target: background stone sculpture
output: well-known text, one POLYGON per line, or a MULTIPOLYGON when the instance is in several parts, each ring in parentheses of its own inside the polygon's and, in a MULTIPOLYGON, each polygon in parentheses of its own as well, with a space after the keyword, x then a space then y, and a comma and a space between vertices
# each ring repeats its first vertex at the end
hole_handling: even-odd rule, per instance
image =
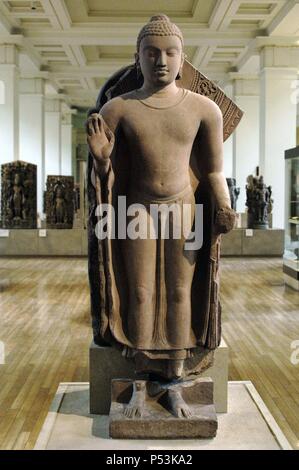
POLYGON ((269 229, 268 215, 272 212, 273 200, 271 197, 272 193, 271 186, 267 186, 264 182, 263 176, 255 176, 249 175, 247 179, 246 192, 247 199, 246 201, 246 205, 248 208, 247 220, 247 224, 248 228, 257 229, 269 229))
POLYGON ((3 228, 12 229, 16 228, 33 229, 37 227, 37 191, 36 187, 37 179, 36 180, 37 169, 36 165, 21 161, 16 161, 5 164, 1 166, 1 201, 2 223, 3 228))
POLYGON ((234 178, 226 178, 226 179, 228 186, 231 202, 231 208, 236 211, 238 197, 240 193, 240 188, 237 188, 236 185, 236 179, 234 178))
POLYGON ((47 179, 46 204, 46 222, 47 228, 66 229, 70 229, 73 227, 74 209, 74 178, 71 176, 48 176, 47 179))
POLYGON ((80 210, 80 187, 79 183, 76 183, 74 186, 73 194, 74 202, 74 211, 75 213, 80 210))

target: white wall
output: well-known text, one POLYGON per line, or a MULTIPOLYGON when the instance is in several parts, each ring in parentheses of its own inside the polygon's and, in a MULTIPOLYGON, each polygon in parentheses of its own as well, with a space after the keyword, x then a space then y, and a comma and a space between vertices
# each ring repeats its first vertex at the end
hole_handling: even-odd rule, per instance
POLYGON ((45 125, 45 182, 48 175, 57 175, 61 174, 61 131, 60 133, 61 123, 60 102, 57 100, 46 100, 45 125))
POLYGON ((15 160, 19 158, 18 148, 19 128, 19 106, 18 83, 18 71, 15 65, 0 64, 0 79, 2 83, 1 87, 2 89, 1 95, 0 114, 0 163, 6 163, 15 160))
POLYGON ((248 175, 255 174, 255 170, 259 163, 259 96, 236 96, 236 104, 245 112, 234 134, 234 151, 233 174, 236 179, 238 188, 240 186, 240 194, 237 203, 237 212, 245 212, 246 194, 246 180, 248 175))
POLYGON ((20 145, 19 151, 20 159, 27 162, 33 163, 37 165, 37 209, 40 214, 42 211, 42 207, 44 184, 44 168, 45 164, 44 159, 45 155, 44 150, 44 99, 42 94, 20 93, 20 107, 19 111, 20 119, 19 137, 20 145))
POLYGON ((224 142, 223 147, 223 153, 224 165, 223 165, 225 177, 229 178, 233 177, 233 137, 232 135, 224 142))
POLYGON ((261 161, 260 165, 262 174, 264 175, 266 184, 272 186, 272 196, 274 201, 273 208, 273 227, 284 228, 285 198, 285 165, 284 154, 285 150, 296 146, 296 105, 292 103, 290 98, 291 92, 291 84, 295 77, 295 73, 290 73, 286 70, 269 69, 262 72, 261 85, 261 93, 262 99, 260 111, 261 121, 261 140, 260 153, 261 161))
MULTIPOLYGON (((72 127, 71 123, 63 123, 61 127, 61 174, 67 176, 72 176, 72 127)), ((70 122, 71 120, 71 114, 70 116, 70 122)))

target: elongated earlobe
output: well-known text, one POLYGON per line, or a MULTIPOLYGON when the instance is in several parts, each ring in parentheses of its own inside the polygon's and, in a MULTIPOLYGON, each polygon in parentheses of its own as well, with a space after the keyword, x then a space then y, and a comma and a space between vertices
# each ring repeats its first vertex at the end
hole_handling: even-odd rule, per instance
POLYGON ((182 71, 183 67, 180 67, 179 71, 176 77, 176 80, 178 80, 182 79, 182 71))
POLYGON ((178 80, 182 79, 183 73, 183 69, 184 61, 186 58, 187 57, 185 53, 183 51, 182 54, 182 62, 176 78, 176 80, 178 80))
POLYGON ((136 72, 137 79, 138 81, 141 76, 142 75, 139 62, 137 62, 135 63, 136 71, 136 72))

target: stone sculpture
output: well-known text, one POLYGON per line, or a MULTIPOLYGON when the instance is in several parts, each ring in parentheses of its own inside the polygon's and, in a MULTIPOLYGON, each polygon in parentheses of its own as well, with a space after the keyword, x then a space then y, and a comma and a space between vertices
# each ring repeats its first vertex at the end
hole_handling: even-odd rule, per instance
POLYGON ((250 175, 247 177, 246 194, 247 198, 246 201, 246 205, 248 208, 247 218, 247 222, 248 228, 257 229, 269 229, 268 215, 272 212, 273 203, 273 199, 271 198, 272 192, 271 186, 267 186, 264 182, 263 176, 256 176, 250 175))
POLYGON ((1 172, 2 183, 1 190, 1 200, 2 224, 3 228, 12 229, 16 228, 33 229, 37 227, 37 207, 36 184, 36 165, 21 161, 15 161, 2 165, 1 172))
MULTIPOLYGON (((116 422, 146 419, 149 402, 154 397, 165 397, 169 411, 180 421, 191 419, 194 413, 184 398, 181 385, 185 378, 198 375, 212 364, 214 350, 220 343, 219 265, 220 236, 233 228, 235 219, 225 178, 222 171, 222 144, 239 122, 242 112, 211 82, 197 71, 184 58, 182 32, 164 15, 156 15, 140 32, 137 42, 136 63, 115 74, 102 89, 95 109, 91 110, 86 126, 90 152, 88 166, 88 189, 90 205, 89 230, 89 272, 94 338, 97 345, 111 345, 120 349, 127 358, 134 360, 137 378, 132 385, 132 396, 116 422), (179 237, 162 237, 161 213, 155 226, 156 240, 148 236, 153 220, 151 206, 170 208, 173 204, 180 208, 185 205, 192 207, 187 233, 180 232, 179 237), (126 196, 127 207, 138 207, 137 213, 147 236, 131 237, 120 232, 134 222, 134 214, 130 211, 124 213, 119 205, 119 196, 126 196), (103 231, 97 232, 99 226, 103 229, 103 204, 114 209, 123 222, 118 225, 115 235, 103 238, 103 231), (190 233, 196 222, 196 204, 203 204, 203 223, 198 230, 203 229, 203 243, 200 249, 186 249, 190 233)), ((112 416, 111 436, 124 438, 112 416)), ((216 435, 215 420, 211 418, 210 436, 216 435)), ((172 229, 175 225, 174 216, 168 220, 172 229)), ((204 436, 199 428, 197 436, 204 436)), ((150 437, 159 437, 153 432, 150 437)), ((107 225, 112 224, 107 217, 107 225)))
POLYGON ((52 175, 47 177, 46 206, 46 226, 50 229, 70 229, 73 227, 74 207, 73 195, 74 193, 74 178, 71 176, 56 176, 52 175))
POLYGON ((75 183, 73 193, 74 207, 74 211, 75 213, 80 210, 80 185, 77 183, 75 183))
POLYGON ((240 193, 240 188, 237 188, 236 185, 236 179, 234 178, 226 178, 226 179, 228 186, 230 196, 231 204, 231 208, 236 211, 237 200, 240 193))

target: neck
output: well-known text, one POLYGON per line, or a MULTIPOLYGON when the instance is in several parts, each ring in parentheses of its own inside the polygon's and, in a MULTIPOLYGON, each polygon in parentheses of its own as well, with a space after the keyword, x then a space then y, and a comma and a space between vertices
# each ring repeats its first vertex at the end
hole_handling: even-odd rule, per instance
POLYGON ((153 96, 153 95, 158 98, 161 98, 173 96, 177 94, 179 90, 174 80, 174 82, 171 83, 167 85, 163 85, 159 87, 160 86, 150 84, 145 82, 141 88, 139 89, 147 96, 153 96))

